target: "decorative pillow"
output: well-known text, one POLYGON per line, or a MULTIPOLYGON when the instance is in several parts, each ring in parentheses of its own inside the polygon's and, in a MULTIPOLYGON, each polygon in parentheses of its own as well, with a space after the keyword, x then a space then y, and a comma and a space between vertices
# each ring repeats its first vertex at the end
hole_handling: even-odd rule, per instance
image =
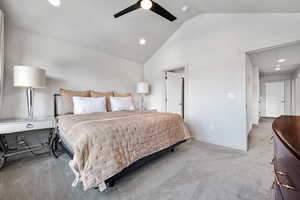
POLYGON ((133 110, 135 109, 132 101, 132 97, 110 97, 110 99, 112 111, 116 111, 129 110, 133 110))
POLYGON ((90 97, 90 91, 81 91, 83 92, 69 90, 61 89, 60 90, 60 94, 62 98, 62 115, 69 114, 73 114, 73 110, 74 104, 73 106, 73 101, 72 97, 75 96, 86 97, 90 97))
POLYGON ((109 112, 111 112, 111 108, 110 99, 111 96, 114 96, 114 93, 112 92, 103 92, 105 93, 99 92, 91 91, 91 97, 96 97, 94 98, 101 97, 106 97, 106 110, 109 112))
POLYGON ((106 98, 104 97, 95 98, 91 97, 80 97, 74 96, 73 98, 74 110, 74 114, 86 114, 98 112, 106 112, 106 98))
POLYGON ((114 92, 114 96, 117 97, 131 97, 132 96, 131 93, 119 94, 121 93, 114 92))

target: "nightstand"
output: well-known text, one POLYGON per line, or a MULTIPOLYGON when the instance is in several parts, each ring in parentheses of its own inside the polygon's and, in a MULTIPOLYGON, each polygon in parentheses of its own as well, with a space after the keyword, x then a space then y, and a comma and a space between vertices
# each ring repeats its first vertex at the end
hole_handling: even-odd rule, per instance
POLYGON ((24 140, 19 141, 17 146, 13 147, 10 147, 7 141, 6 136, 13 133, 22 133, 26 134, 30 131, 37 130, 50 129, 49 132, 49 138, 51 138, 53 129, 54 129, 54 118, 52 117, 42 117, 44 118, 40 118, 34 119, 29 121, 25 119, 6 119, 0 120, 0 168, 4 165, 6 158, 17 155, 29 152, 31 152, 44 148, 44 147, 49 145, 49 140, 48 142, 44 142, 34 145, 28 146, 24 140))

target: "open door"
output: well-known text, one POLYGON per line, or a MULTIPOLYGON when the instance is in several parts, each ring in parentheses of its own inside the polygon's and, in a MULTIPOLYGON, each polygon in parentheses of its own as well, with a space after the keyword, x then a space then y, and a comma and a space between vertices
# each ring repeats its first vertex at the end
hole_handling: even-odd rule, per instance
POLYGON ((166 111, 171 113, 175 113, 180 114, 183 118, 184 116, 184 77, 183 77, 179 74, 172 72, 166 72, 166 111))

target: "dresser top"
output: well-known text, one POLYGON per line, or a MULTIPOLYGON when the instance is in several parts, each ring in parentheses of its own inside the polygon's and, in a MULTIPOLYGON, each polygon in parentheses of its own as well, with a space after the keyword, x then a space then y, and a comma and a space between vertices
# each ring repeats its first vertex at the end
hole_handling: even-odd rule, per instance
POLYGON ((282 116, 278 118, 273 122, 273 129, 276 134, 282 141, 292 152, 293 154, 297 156, 298 159, 300 159, 300 116, 282 116))

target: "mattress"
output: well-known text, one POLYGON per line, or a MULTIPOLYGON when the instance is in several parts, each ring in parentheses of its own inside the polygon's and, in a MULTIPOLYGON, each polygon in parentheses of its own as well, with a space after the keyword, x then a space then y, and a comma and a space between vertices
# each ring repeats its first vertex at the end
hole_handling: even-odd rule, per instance
POLYGON ((190 138, 190 134, 184 123, 183 119, 179 115, 175 114, 154 112, 123 111, 119 112, 96 113, 81 115, 67 115, 58 117, 58 124, 61 137, 64 143, 74 154, 73 159, 70 164, 78 180, 82 182, 85 190, 101 185, 106 180, 118 173, 136 161, 142 158, 169 147, 179 142, 190 138))

